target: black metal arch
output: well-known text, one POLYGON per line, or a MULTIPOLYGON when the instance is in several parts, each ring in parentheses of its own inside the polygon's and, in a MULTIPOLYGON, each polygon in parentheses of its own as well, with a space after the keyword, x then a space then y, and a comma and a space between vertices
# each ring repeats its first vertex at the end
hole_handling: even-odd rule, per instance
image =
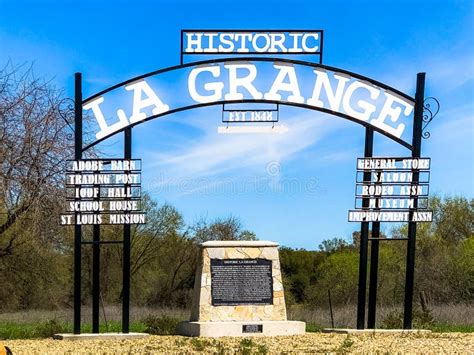
MULTIPOLYGON (((351 76, 356 79, 370 83, 383 89, 391 91, 400 96, 414 103, 415 99, 400 91, 383 83, 356 73, 334 67, 329 66, 306 61, 294 60, 282 58, 266 57, 243 57, 233 58, 224 58, 193 62, 166 68, 147 73, 130 79, 110 87, 95 94, 82 101, 83 105, 109 92, 133 82, 155 75, 185 68, 210 64, 218 64, 228 62, 239 62, 243 61, 256 62, 280 62, 293 64, 322 69, 351 76)), ((298 107, 318 111, 343 118, 359 124, 363 126, 371 128, 410 150, 413 150, 412 145, 401 139, 387 133, 377 127, 370 124, 353 118, 343 113, 333 111, 329 109, 304 104, 272 100, 265 100, 246 99, 242 100, 223 100, 207 103, 200 103, 192 105, 180 107, 160 114, 151 116, 141 121, 129 125, 89 144, 81 149, 85 151, 92 147, 116 134, 124 131, 137 125, 156 118, 179 112, 197 108, 227 104, 256 103, 267 103, 298 107)))

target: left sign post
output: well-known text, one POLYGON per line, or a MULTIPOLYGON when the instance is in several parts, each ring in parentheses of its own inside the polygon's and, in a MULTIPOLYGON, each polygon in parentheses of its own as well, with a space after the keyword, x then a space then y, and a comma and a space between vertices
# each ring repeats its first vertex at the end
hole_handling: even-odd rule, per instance
MULTIPOLYGON (((100 256, 99 249, 101 243, 100 238, 100 224, 120 224, 128 227, 132 224, 146 224, 145 213, 141 212, 141 160, 129 157, 116 159, 82 159, 83 151, 83 118, 82 77, 81 73, 75 73, 75 133, 75 149, 74 160, 68 161, 66 176, 66 204, 65 213, 60 216, 60 224, 65 226, 74 225, 74 309, 73 334, 81 334, 81 272, 82 244, 92 244, 94 249, 93 268, 93 333, 99 333, 99 261, 100 256), (82 225, 93 225, 94 234, 94 240, 90 242, 82 242, 82 225)), ((129 244, 123 248, 131 248, 129 244)), ((129 278, 129 273, 125 276, 129 278)))
MULTIPOLYGON (((75 224, 74 229, 74 321, 73 334, 80 334, 81 330, 81 280, 82 236, 81 225, 75 224)), ((83 119, 82 96, 82 73, 75 73, 75 99, 74 103, 75 115, 75 130, 74 134, 75 138, 75 159, 78 160, 82 159, 82 125, 83 119)))

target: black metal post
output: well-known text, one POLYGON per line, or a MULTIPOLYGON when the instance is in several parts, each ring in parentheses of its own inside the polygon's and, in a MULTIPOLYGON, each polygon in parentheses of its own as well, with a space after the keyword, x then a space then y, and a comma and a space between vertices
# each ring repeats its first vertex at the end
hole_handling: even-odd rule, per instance
MULTIPOLYGON (((404 321, 403 325, 404 329, 412 329, 412 312, 414 285, 415 257, 416 237, 416 222, 408 222, 408 229, 407 253, 406 272, 405 294, 404 305, 404 321)), ((421 155, 421 148, 423 119, 425 80, 425 73, 417 73, 417 79, 414 112, 414 119, 412 145, 413 146, 412 153, 412 158, 419 158, 421 155)), ((412 182, 414 186, 419 183, 419 171, 413 171, 413 175, 412 182)), ((418 205, 416 196, 414 196, 414 210, 410 211, 410 217, 416 209, 418 205)))
POLYGON ((330 312, 331 321, 331 325, 334 330, 335 326, 333 312, 331 297, 331 294, 329 288, 328 290, 328 296, 330 312))
POLYGON ((371 329, 375 329, 376 317, 376 297, 377 293, 378 273, 379 246, 380 230, 380 222, 373 222, 372 225, 371 248, 370 271, 369 291, 368 304, 368 321, 367 328, 371 329))
MULTIPOLYGON (((365 316, 367 273, 367 262, 368 246, 369 222, 361 222, 360 248, 359 271, 357 317, 357 329, 364 329, 365 316)), ((373 151, 373 129, 369 127, 366 127, 364 157, 372 157, 373 151)), ((364 172, 363 181, 370 181, 370 172, 364 172)), ((369 199, 363 199, 363 207, 368 207, 369 199)))
MULTIPOLYGON (((74 334, 80 334, 81 322, 81 259, 82 255, 81 250, 81 243, 82 235, 81 226, 76 223, 74 229, 74 325, 73 330, 74 334)), ((75 159, 78 160, 82 158, 82 77, 81 73, 75 73, 75 99, 74 103, 75 113, 75 159)), ((77 212, 75 217, 77 219, 77 212)))
MULTIPOLYGON (((122 303, 122 333, 129 333, 129 317, 130 295, 130 247, 131 249, 130 234, 131 228, 130 224, 124 224, 124 231, 123 235, 124 239, 123 250, 123 280, 122 303)), ((131 128, 126 128, 124 132, 124 159, 131 159, 132 155, 132 132, 131 128)))
POLYGON ((93 259, 92 261, 93 265, 92 276, 93 280, 92 289, 92 333, 99 333, 99 316, 100 294, 100 225, 93 225, 93 259))

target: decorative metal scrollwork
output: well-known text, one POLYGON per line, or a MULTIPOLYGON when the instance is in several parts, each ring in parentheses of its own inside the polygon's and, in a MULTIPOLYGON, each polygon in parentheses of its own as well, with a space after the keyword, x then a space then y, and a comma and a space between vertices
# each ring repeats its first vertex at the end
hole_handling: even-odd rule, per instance
POLYGON ((58 106, 58 113, 59 115, 64 121, 71 130, 73 133, 68 133, 67 136, 68 139, 73 139, 74 135, 73 136, 74 130, 75 132, 73 125, 70 121, 72 121, 74 117, 74 100, 70 98, 66 98, 62 100, 61 101, 58 106))
POLYGON ((425 140, 426 139, 430 138, 430 132, 425 130, 427 127, 439 112, 440 108, 440 104, 438 100, 436 98, 432 97, 428 97, 424 100, 423 105, 423 120, 424 124, 422 130, 422 136, 425 140))

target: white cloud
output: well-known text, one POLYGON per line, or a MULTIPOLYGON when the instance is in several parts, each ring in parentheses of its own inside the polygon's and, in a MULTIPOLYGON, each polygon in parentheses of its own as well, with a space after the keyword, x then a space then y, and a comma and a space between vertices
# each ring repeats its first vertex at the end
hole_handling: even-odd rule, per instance
MULTIPOLYGON (((293 117, 280 123, 286 125, 289 129, 287 133, 279 134, 218 134, 216 125, 211 123, 204 127, 204 135, 200 139, 184 148, 162 154, 153 152, 146 152, 147 160, 156 162, 149 164, 149 170, 154 169, 164 172, 175 179, 184 179, 217 176, 242 168, 260 170, 264 171, 269 162, 280 162, 292 158, 309 147, 340 126, 340 120, 328 119, 322 115, 313 112, 293 117)), ((194 126, 193 121, 205 122, 205 120, 195 116, 189 123, 194 126)))

